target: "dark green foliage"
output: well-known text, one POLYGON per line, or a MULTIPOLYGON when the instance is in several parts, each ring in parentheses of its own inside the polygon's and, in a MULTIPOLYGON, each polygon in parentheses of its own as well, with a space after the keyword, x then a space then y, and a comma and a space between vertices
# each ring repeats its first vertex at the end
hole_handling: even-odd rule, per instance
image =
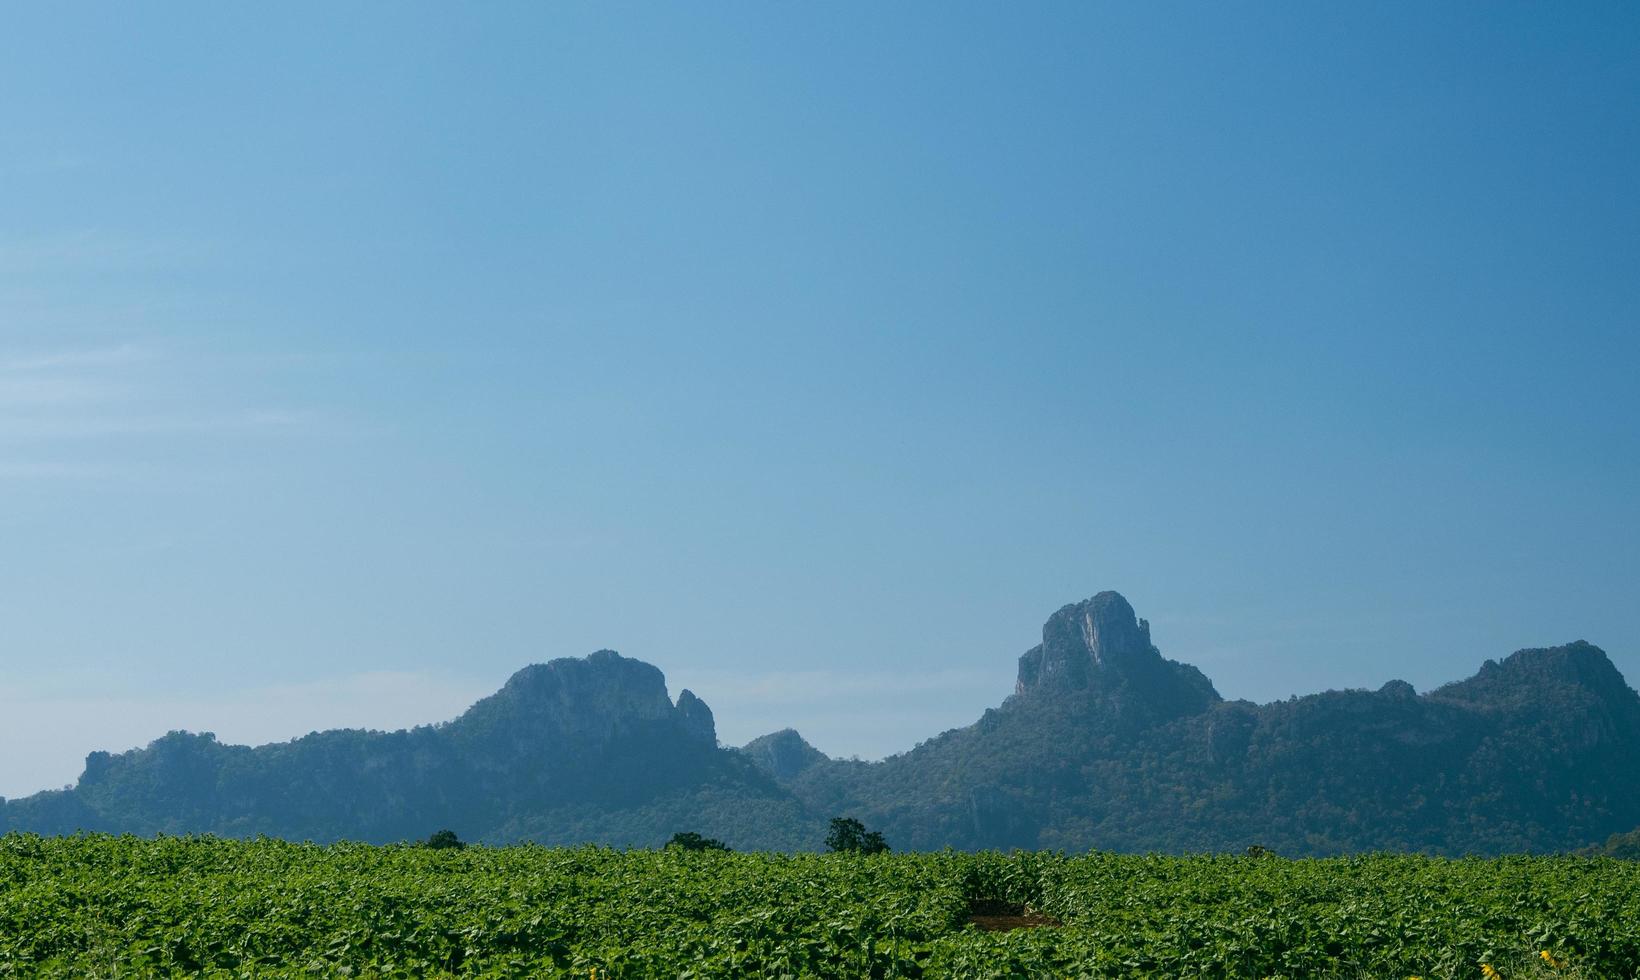
POLYGON ((860 821, 853 818, 835 817, 831 819, 825 841, 827 850, 834 853, 840 852, 855 853, 870 855, 889 852, 889 846, 880 832, 868 831, 860 821))
POLYGON ((825 755, 804 740, 798 732, 790 728, 756 738, 738 750, 761 769, 778 779, 785 780, 793 778, 807 769, 831 761, 825 755))
POLYGON ((1157 977, 1478 979, 1486 962, 1507 977, 1619 978, 1640 975, 1640 863, 1570 857, 1463 860, 1378 856, 1317 860, 1046 854, 769 855, 521 846, 435 853, 416 846, 318 845, 203 838, 38 837, 0 836, 0 977, 563 977, 626 980, 655 977, 1102 978, 1157 977), (1063 925, 1028 931, 985 934, 968 925, 969 910, 992 903, 1031 908, 1063 925), (1546 951, 1566 968, 1531 973, 1526 964, 1546 951))
POLYGON ((422 846, 432 849, 442 850, 451 849, 460 850, 466 846, 453 831, 446 829, 435 832, 422 842, 422 846))
POLYGON ((674 834, 668 842, 666 847, 673 847, 688 851, 731 851, 729 847, 721 841, 713 838, 704 837, 697 832, 687 831, 674 834))
POLYGON ((1586 856, 1603 856, 1625 860, 1640 861, 1640 828, 1628 832, 1610 835, 1603 844, 1595 845, 1579 850, 1578 854, 1586 856))

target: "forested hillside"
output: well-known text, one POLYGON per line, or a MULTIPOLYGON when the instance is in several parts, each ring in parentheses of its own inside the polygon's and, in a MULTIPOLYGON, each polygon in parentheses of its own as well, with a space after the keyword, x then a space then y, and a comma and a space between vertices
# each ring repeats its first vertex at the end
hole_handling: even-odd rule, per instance
POLYGON ((1224 701, 1201 671, 1163 657, 1125 599, 1109 591, 1054 613, 1040 643, 1021 656, 1015 693, 970 726, 946 732, 877 764, 829 759, 788 728, 734 750, 717 745, 711 709, 688 690, 672 702, 659 669, 607 651, 526 668, 453 722, 396 732, 331 731, 257 748, 219 744, 212 736, 172 732, 139 751, 92 754, 77 785, 0 806, 0 831, 260 834, 297 839, 394 841, 449 827, 468 840, 654 845, 688 829, 745 849, 818 849, 828 817, 846 813, 881 831, 896 849, 1042 848, 1187 851, 1244 849, 1255 844, 1293 855, 1394 849, 1454 854, 1568 850, 1640 826, 1640 700, 1600 649, 1587 643, 1520 651, 1468 678, 1421 695, 1403 681, 1389 681, 1377 690, 1334 691, 1265 705, 1224 701))

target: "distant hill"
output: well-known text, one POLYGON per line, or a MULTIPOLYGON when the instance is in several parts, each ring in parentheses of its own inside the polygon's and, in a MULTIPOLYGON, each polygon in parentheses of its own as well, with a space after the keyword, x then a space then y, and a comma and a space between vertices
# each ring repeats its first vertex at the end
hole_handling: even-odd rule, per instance
POLYGON ((1488 853, 1571 849, 1640 823, 1640 701, 1602 651, 1586 643, 1518 652, 1500 663, 1488 661, 1476 676, 1420 696, 1407 683, 1393 680, 1376 691, 1336 691, 1265 705, 1223 701, 1197 670, 1164 659, 1151 642, 1148 626, 1120 595, 1106 593, 1056 612, 1044 628, 1043 643, 1021 657, 1017 693, 972 726, 953 730, 878 764, 831 762, 776 776, 812 808, 852 812, 903 847, 1240 850, 1254 842, 1292 855, 1385 849, 1488 853))
POLYGON ((688 690, 671 702, 660 670, 609 651, 527 667, 452 723, 390 733, 335 730, 253 749, 176 731, 131 753, 92 753, 77 786, 3 804, 0 828, 57 833, 89 830, 398 841, 448 826, 467 840, 654 845, 689 829, 743 848, 817 848, 828 817, 847 813, 884 832, 896 848, 1038 848, 1144 850, 1240 850, 1255 843, 1292 855, 1378 850, 1478 853, 1569 850, 1640 825, 1640 700, 1601 650, 1585 642, 1518 652, 1465 680, 1419 695, 1404 681, 1391 681, 1376 691, 1334 691, 1265 705, 1224 701, 1199 669, 1164 658, 1125 598, 1106 591, 1050 616, 1041 643, 1020 657, 1016 692, 969 727, 948 731, 880 764, 829 759, 788 728, 734 749, 718 746, 711 710, 688 690))
POLYGON ((663 842, 674 829, 690 828, 713 836, 785 849, 801 848, 823 833, 823 822, 809 816, 787 790, 739 754, 718 747, 711 709, 686 689, 673 704, 658 668, 605 650, 583 659, 563 659, 523 668, 500 689, 449 723, 389 733, 339 729, 254 748, 221 744, 212 735, 171 732, 143 749, 117 754, 92 752, 76 787, 7 802, 0 812, 0 828, 67 834, 79 829, 143 834, 204 832, 235 836, 267 835, 295 839, 388 841, 423 838, 433 829, 451 828, 463 839, 637 845, 663 842))

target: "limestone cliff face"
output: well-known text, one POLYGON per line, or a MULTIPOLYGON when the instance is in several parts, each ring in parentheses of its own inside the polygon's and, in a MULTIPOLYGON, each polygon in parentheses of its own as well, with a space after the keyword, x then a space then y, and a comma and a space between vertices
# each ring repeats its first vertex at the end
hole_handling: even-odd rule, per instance
POLYGON ((680 693, 676 706, 679 723, 686 733, 711 744, 716 744, 715 719, 710 708, 690 690, 685 689, 680 693))
POLYGON ((672 727, 682 737, 715 743, 715 727, 711 709, 690 691, 683 691, 676 705, 669 699, 663 672, 648 663, 624 657, 611 650, 600 650, 583 659, 566 658, 529 666, 517 671, 497 693, 480 701, 450 725, 460 734, 504 731, 511 740, 533 741, 545 746, 566 740, 598 741, 638 729, 664 731, 672 727))
POLYGON ((1163 658, 1151 640, 1148 622, 1137 618, 1129 602, 1116 592, 1106 590, 1085 601, 1061 608, 1044 623, 1042 643, 1020 657, 1015 694, 1025 698, 1080 692, 1135 700, 1162 718, 1197 713, 1222 700, 1209 680, 1197 668, 1163 658))

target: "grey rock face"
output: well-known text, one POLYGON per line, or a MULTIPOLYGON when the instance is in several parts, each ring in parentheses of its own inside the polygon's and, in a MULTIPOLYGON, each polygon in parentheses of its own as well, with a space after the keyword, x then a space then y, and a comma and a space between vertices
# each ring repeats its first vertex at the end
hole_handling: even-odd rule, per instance
POLYGON ((497 693, 480 701, 450 725, 459 732, 476 734, 499 733, 514 741, 546 747, 563 739, 601 741, 636 728, 674 725, 690 736, 715 742, 715 726, 711 710, 690 692, 683 692, 676 707, 668 696, 664 674, 652 665, 603 649, 581 659, 565 658, 526 667, 515 673, 497 693))
POLYGON ((1064 606, 1044 623, 1042 644, 1021 656, 1016 693, 1023 693, 1034 688, 1087 688, 1091 675, 1102 669, 1120 670, 1159 656, 1150 640, 1148 623, 1137 619, 1131 605, 1118 593, 1108 590, 1080 603, 1064 606))
POLYGON ((1043 641, 1020 658, 1015 694, 1025 696, 1081 691, 1121 695, 1163 717, 1198 712, 1221 699, 1209 680, 1196 668, 1163 658, 1151 641, 1148 622, 1137 617, 1126 599, 1114 591, 1104 591, 1083 602, 1062 607, 1043 626, 1043 641))
POLYGON ((680 723, 687 733, 715 745, 716 741, 714 716, 708 705, 689 690, 685 688, 680 694, 676 706, 680 723))

